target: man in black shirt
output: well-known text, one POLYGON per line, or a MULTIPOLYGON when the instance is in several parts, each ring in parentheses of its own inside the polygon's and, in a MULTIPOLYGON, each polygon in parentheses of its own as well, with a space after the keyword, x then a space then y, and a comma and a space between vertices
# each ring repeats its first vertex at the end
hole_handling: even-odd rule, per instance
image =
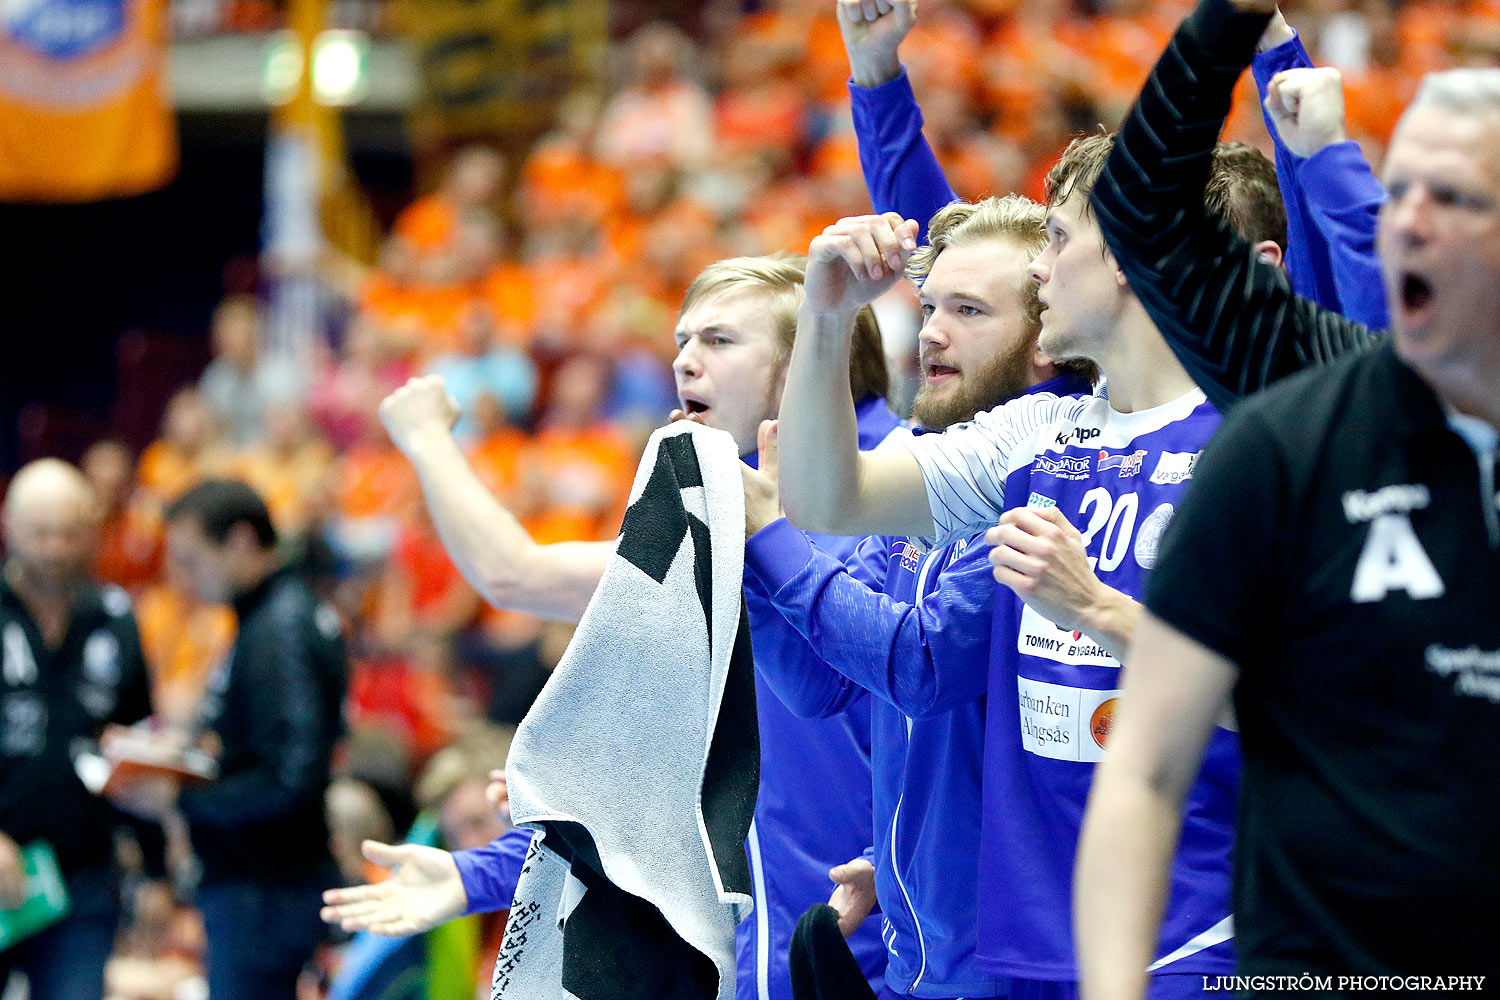
POLYGON ((1141 997, 1184 790, 1193 779, 1206 737, 1232 690, 1245 760, 1235 888, 1239 963, 1251 989, 1314 987, 1328 992, 1393 988, 1427 994, 1493 985, 1500 976, 1496 796, 1500 794, 1500 503, 1495 482, 1500 396, 1500 70, 1430 76, 1399 125, 1387 155, 1379 244, 1395 337, 1371 332, 1293 298, 1283 282, 1252 263, 1245 247, 1194 212, 1199 168, 1228 108, 1229 91, 1275 8, 1263 0, 1201 0, 1148 81, 1094 196, 1102 230, 1160 328, 1200 376, 1237 369, 1247 390, 1307 363, 1350 355, 1238 405, 1193 471, 1196 482, 1167 534, 1126 671, 1125 694, 1086 819, 1075 890, 1080 968, 1089 997, 1141 997))
POLYGON ((318 915, 322 890, 334 885, 337 877, 329 851, 323 808, 332 746, 339 733, 346 664, 339 619, 291 571, 279 567, 274 531, 264 502, 242 482, 208 481, 188 492, 168 510, 168 553, 187 572, 201 598, 232 603, 240 626, 231 652, 210 676, 201 712, 202 725, 219 747, 220 773, 216 782, 181 789, 166 781, 140 786, 122 806, 153 816, 176 806, 186 819, 204 871, 198 897, 208 939, 208 983, 213 1000, 291 1000, 299 973, 321 940, 323 927, 318 915))
POLYGON ((52 848, 69 892, 71 912, 62 921, 0 953, 0 991, 11 969, 26 971, 34 1000, 83 1000, 103 996, 105 966, 120 917, 120 887, 112 835, 120 819, 107 802, 88 792, 73 768, 77 744, 95 740, 108 723, 132 723, 150 714, 148 683, 129 597, 116 587, 100 587, 88 578, 98 522, 94 498, 79 471, 58 460, 41 460, 18 471, 5 498, 2 518, 7 555, 0 577, 0 907, 13 907, 25 897, 20 849, 42 841, 52 848))

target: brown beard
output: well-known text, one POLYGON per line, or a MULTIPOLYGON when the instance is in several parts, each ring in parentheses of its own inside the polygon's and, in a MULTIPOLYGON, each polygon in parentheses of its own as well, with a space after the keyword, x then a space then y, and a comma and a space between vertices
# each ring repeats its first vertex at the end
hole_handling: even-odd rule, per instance
POLYGON ((913 416, 925 429, 938 430, 973 418, 977 413, 991 409, 1021 394, 1031 386, 1029 360, 1036 338, 1029 337, 1017 342, 1011 350, 995 356, 977 372, 960 374, 960 383, 955 392, 938 399, 925 378, 913 401, 913 416))

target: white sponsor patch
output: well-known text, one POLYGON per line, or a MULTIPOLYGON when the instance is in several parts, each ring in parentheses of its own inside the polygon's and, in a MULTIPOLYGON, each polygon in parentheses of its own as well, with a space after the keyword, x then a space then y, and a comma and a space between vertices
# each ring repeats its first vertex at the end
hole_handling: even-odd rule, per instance
POLYGON ((1157 560, 1161 539, 1174 514, 1174 506, 1169 503, 1162 503, 1145 520, 1138 529, 1134 546, 1134 553, 1136 561, 1141 568, 1148 570, 1153 568, 1157 560))
POLYGON ((1022 653, 1066 664, 1085 664, 1119 668, 1122 664, 1086 634, 1062 629, 1027 605, 1023 605, 1017 648, 1022 653))
POLYGON ((1102 759, 1120 694, 1119 690, 1100 690, 1077 688, 1018 677, 1018 690, 1023 746, 1028 752, 1052 759, 1086 762, 1096 762, 1102 759))
POLYGON ((1180 483, 1191 480, 1200 452, 1186 453, 1163 452, 1150 479, 1151 483, 1168 485, 1180 483))

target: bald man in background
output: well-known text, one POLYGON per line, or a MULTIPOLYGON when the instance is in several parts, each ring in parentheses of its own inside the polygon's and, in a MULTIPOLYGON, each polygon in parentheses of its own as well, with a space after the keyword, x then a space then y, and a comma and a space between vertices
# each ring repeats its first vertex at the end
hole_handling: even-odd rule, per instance
POLYGON ((21 850, 43 841, 53 850, 68 889, 70 908, 64 919, 0 952, 0 992, 13 969, 28 975, 31 1000, 92 1000, 103 996, 104 971, 120 917, 120 887, 112 833, 124 820, 108 803, 87 791, 73 769, 74 744, 96 738, 107 723, 133 723, 151 713, 148 682, 128 594, 116 587, 99 585, 88 575, 97 541, 98 506, 86 481, 76 468, 53 458, 30 463, 16 474, 0 508, 0 526, 6 557, 0 572, 0 908, 14 908, 25 896, 21 850))

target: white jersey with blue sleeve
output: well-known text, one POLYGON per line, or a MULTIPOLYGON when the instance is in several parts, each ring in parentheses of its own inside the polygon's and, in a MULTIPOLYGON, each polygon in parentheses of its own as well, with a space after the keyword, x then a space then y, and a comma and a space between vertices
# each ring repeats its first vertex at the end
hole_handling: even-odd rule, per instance
MULTIPOLYGON (((1072 980, 1077 974, 1070 927, 1073 862, 1093 767, 1103 757, 1120 691, 1120 663, 1084 633, 1062 629, 1001 587, 997 590, 989 670, 980 860, 978 968, 1019 979, 1072 980)), ((922 468, 938 533, 969 532, 995 523, 1006 508, 1057 507, 1080 532, 1090 564, 1103 583, 1139 599, 1174 507, 1189 487, 1197 455, 1220 421, 1199 390, 1170 402, 1133 413, 1116 412, 1104 396, 1057 398, 1027 407, 1008 403, 953 431, 906 442, 922 468)), ((1191 791, 1153 972, 1200 975, 1231 972, 1233 967, 1232 923, 1229 918, 1230 866, 1239 760, 1236 736, 1221 729, 1213 738, 1202 775, 1191 791)))
POLYGON ((904 447, 915 456, 924 477, 936 535, 919 541, 937 547, 993 527, 1006 507, 1006 481, 1014 461, 1022 467, 1030 465, 1037 452, 1035 442, 1040 428, 1076 420, 1092 408, 1109 409, 1104 396, 1059 396, 1049 393, 1033 393, 1008 402, 938 434, 918 435, 891 442, 887 447, 904 447))

